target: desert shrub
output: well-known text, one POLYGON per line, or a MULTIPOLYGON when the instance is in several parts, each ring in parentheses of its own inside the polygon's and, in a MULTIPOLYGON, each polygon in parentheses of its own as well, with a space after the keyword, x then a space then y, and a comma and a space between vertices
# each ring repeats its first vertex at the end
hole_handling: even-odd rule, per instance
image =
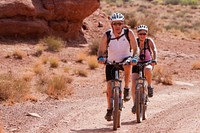
POLYGON ((148 33, 149 35, 154 36, 157 32, 158 31, 160 30, 157 24, 156 23, 156 17, 154 16, 147 16, 143 18, 142 17, 139 23, 142 24, 147 25, 149 30, 148 33))
POLYGON ((126 13, 124 12, 121 14, 124 14, 125 18, 126 18, 125 23, 131 27, 132 29, 136 27, 138 23, 137 18, 136 20, 135 13, 133 12, 126 13))
POLYGON ((46 93, 49 96, 55 98, 61 98, 72 94, 73 92, 71 88, 70 89, 70 84, 71 84, 73 80, 72 77, 70 77, 62 75, 58 75, 51 77, 47 75, 43 74, 39 76, 36 81, 36 86, 38 91, 42 93, 46 93))
POLYGON ((42 46, 38 46, 36 49, 36 51, 33 55, 37 57, 41 56, 43 52, 44 48, 42 46))
POLYGON ((39 75, 36 79, 36 90, 42 93, 45 93, 47 89, 47 85, 48 85, 50 79, 49 76, 46 75, 46 74, 43 74, 39 75))
POLYGON ((98 67, 97 57, 95 56, 90 56, 88 59, 88 64, 90 69, 94 69, 98 67))
POLYGON ((165 70, 167 69, 164 69, 164 67, 158 65, 156 66, 155 67, 153 71, 153 79, 157 82, 155 83, 159 83, 157 84, 161 83, 165 85, 172 85, 173 84, 172 79, 172 74, 170 74, 170 73, 165 70))
POLYGON ((87 77, 88 73, 87 70, 81 69, 75 69, 74 72, 75 74, 83 77, 87 77))
POLYGON ((13 54, 13 57, 16 59, 21 59, 27 55, 24 51, 19 50, 15 50, 13 54))
POLYGON ((19 78, 15 78, 15 76, 10 73, 5 73, 7 74, 1 74, 0 77, 0 100, 2 101, 6 101, 19 102, 23 101, 25 96, 29 93, 29 82, 26 81, 22 78, 23 79, 19 78))
POLYGON ((97 39, 93 39, 91 44, 89 46, 90 51, 89 52, 90 55, 97 55, 98 48, 100 43, 101 43, 101 39, 97 38, 99 39, 95 38, 97 39))
MULTIPOLYGON (((122 3, 122 0, 104 0, 107 3, 111 5, 114 6, 119 4, 122 3)), ((124 0, 123 1, 124 1, 124 0)))
POLYGON ((164 0, 165 5, 166 4, 179 5, 179 4, 182 5, 197 5, 198 4, 198 0, 164 0))
POLYGON ((58 58, 51 58, 49 59, 50 65, 50 67, 53 68, 57 68, 59 64, 59 62, 58 58))
POLYGON ((63 47, 64 44, 64 41, 60 38, 58 38, 53 36, 49 36, 47 37, 43 39, 42 38, 42 43, 43 43, 47 46, 47 50, 51 51, 55 51, 53 52, 58 51, 63 47))
POLYGON ((67 85, 70 84, 72 82, 72 78, 66 77, 62 75, 57 75, 59 76, 55 76, 50 79, 48 83, 48 87, 46 91, 47 94, 55 98, 64 97, 62 96, 71 95, 72 93, 72 89, 69 89, 71 88, 67 85))
POLYGON ((200 70, 200 61, 194 61, 192 64, 192 70, 200 70))
POLYGON ((86 56, 88 56, 84 53, 79 53, 77 56, 77 58, 76 62, 81 63, 83 63, 84 60, 86 60, 86 56))
POLYGON ((70 71, 70 67, 66 66, 64 68, 64 72, 68 73, 70 71))
POLYGON ((43 56, 41 59, 42 63, 45 64, 47 63, 49 59, 48 58, 48 57, 43 56))
POLYGON ((175 23, 171 23, 171 24, 165 26, 165 29, 168 30, 174 30, 172 29, 178 30, 182 32, 186 32, 187 31, 187 27, 183 25, 179 25, 175 23))
POLYGON ((41 62, 38 62, 34 64, 33 69, 33 71, 36 72, 34 73, 39 75, 42 74, 44 72, 44 68, 41 62))

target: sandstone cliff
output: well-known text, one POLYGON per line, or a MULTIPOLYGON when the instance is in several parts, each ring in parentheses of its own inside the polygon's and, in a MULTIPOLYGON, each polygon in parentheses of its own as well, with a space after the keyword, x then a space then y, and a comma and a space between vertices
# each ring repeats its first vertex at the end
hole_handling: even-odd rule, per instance
POLYGON ((84 36, 81 30, 82 23, 83 19, 93 13, 100 5, 100 0, 0 0, 0 37, 12 37, 16 38, 20 37, 27 38, 35 38, 42 37, 45 35, 52 35, 61 37, 66 40, 70 41, 74 40, 79 41, 84 41, 84 36))

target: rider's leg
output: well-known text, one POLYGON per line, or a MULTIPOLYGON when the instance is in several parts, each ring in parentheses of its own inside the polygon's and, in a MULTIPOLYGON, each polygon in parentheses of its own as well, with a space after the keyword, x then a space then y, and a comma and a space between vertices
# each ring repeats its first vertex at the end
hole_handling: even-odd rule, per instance
POLYGON ((112 88, 111 83, 112 77, 114 77, 113 73, 111 72, 113 68, 114 67, 110 65, 106 65, 106 74, 107 88, 106 96, 107 100, 107 112, 105 116, 105 118, 107 121, 111 121, 112 119, 112 108, 110 102, 112 93, 112 89, 111 86, 112 88))
POLYGON ((153 66, 149 65, 145 67, 144 71, 145 75, 148 85, 148 86, 152 86, 152 67, 153 66))
POLYGON ((111 85, 111 81, 108 81, 107 84, 107 90, 106 94, 107 100, 107 112, 105 116, 105 118, 107 121, 111 121, 112 119, 112 110, 113 110, 110 103, 112 92, 111 85))
POLYGON ((107 90, 106 94, 107 98, 107 106, 108 104, 107 109, 112 109, 111 105, 110 104, 110 99, 112 94, 111 81, 108 81, 107 84, 107 90))
POLYGON ((152 81, 152 68, 154 68, 150 65, 149 65, 145 67, 144 71, 145 75, 148 85, 148 96, 151 97, 153 96, 153 92, 152 81))
POLYGON ((124 65, 123 68, 124 68, 125 80, 125 88, 129 88, 129 83, 131 70, 131 65, 124 65))
POLYGON ((131 65, 125 65, 123 66, 125 77, 125 82, 124 95, 124 101, 126 101, 130 100, 131 96, 130 98, 129 89, 129 85, 130 77, 131 67, 132 69, 131 65))

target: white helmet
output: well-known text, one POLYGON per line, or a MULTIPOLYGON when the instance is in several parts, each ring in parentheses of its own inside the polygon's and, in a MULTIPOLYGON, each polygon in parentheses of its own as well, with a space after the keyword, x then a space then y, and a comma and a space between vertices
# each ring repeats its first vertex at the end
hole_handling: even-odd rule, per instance
POLYGON ((123 15, 120 13, 114 13, 110 16, 110 20, 111 22, 114 21, 121 21, 119 20, 124 21, 124 15, 123 15))
POLYGON ((137 27, 137 31, 143 30, 148 31, 148 27, 145 25, 141 25, 137 27))

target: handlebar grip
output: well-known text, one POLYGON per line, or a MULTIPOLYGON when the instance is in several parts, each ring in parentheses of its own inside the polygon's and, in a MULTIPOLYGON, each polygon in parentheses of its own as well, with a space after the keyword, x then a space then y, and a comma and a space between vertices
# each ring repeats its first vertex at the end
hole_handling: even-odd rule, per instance
POLYGON ((131 61, 133 63, 138 62, 138 60, 134 58, 132 58, 131 61))

